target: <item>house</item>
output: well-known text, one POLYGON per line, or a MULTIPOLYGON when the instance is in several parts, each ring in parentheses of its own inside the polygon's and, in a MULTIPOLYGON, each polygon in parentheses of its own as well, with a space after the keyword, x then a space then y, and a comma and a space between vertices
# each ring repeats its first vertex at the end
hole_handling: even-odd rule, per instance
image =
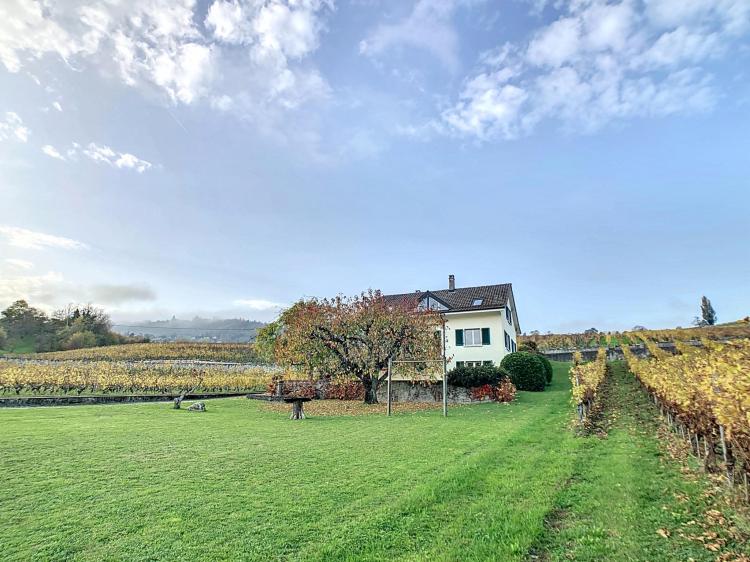
POLYGON ((454 275, 449 275, 448 289, 434 290, 392 295, 383 295, 385 299, 394 303, 415 302, 419 308, 439 311, 445 317, 445 354, 448 359, 447 370, 459 366, 476 366, 484 364, 499 364, 505 355, 517 350, 517 340, 520 329, 511 283, 504 284, 457 288, 454 275))

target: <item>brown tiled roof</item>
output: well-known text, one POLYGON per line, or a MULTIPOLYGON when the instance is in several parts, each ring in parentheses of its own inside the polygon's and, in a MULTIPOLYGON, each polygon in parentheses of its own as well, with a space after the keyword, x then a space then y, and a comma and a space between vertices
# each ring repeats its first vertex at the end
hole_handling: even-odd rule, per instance
POLYGON ((397 303, 412 303, 416 307, 420 300, 428 294, 448 307, 448 312, 495 309, 505 307, 511 294, 511 283, 506 284, 490 285, 474 287, 463 287, 452 290, 422 291, 402 294, 384 295, 385 300, 397 303), (477 299, 482 299, 482 304, 478 306, 473 306, 472 302, 477 299))

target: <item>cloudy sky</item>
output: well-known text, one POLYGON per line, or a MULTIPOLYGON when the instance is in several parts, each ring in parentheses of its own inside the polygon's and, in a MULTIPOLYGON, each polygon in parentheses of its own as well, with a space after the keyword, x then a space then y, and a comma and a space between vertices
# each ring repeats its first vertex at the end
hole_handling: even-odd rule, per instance
POLYGON ((392 292, 445 287, 452 272, 459 286, 513 282, 523 330, 616 329, 689 325, 702 294, 710 296, 723 322, 750 314, 750 0, 350 0, 3 0, 0 4, 0 307, 22 297, 47 310, 73 301, 103 305, 118 320, 134 320, 198 314, 270 319, 280 307, 304 295, 351 294, 370 287, 392 292))

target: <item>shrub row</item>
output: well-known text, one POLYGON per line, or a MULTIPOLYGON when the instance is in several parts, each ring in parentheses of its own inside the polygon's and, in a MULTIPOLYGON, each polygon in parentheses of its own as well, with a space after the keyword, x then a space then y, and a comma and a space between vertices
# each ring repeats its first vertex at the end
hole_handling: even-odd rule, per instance
POLYGON ((546 385, 551 383, 553 372, 552 365, 546 357, 532 352, 519 351, 505 356, 499 366, 485 365, 474 367, 456 367, 448 373, 448 384, 455 386, 473 389, 487 385, 494 387, 507 378, 513 383, 518 390, 537 391, 543 391, 546 385))

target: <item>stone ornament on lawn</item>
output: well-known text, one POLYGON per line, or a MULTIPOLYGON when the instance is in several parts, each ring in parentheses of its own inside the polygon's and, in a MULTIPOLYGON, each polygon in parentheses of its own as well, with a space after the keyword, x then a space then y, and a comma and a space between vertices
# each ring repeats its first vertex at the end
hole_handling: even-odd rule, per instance
POLYGON ((202 412, 206 410, 205 404, 202 402, 197 402, 195 403, 194 403, 188 407, 188 411, 198 411, 202 412))

